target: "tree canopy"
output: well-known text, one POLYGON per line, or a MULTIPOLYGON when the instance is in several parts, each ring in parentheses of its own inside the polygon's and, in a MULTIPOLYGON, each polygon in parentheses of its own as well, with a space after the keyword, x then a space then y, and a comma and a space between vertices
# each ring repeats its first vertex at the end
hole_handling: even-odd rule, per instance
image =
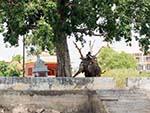
POLYGON ((100 65, 101 65, 103 69, 135 69, 137 66, 137 62, 135 58, 130 54, 124 53, 126 52, 120 52, 122 53, 117 52, 111 48, 107 47, 106 48, 102 48, 102 49, 99 55, 98 56, 98 61, 100 65))
POLYGON ((30 36, 31 44, 35 44, 39 45, 44 49, 50 50, 55 47, 58 61, 58 76, 70 76, 70 60, 69 56, 67 43, 66 41, 68 36, 75 36, 76 41, 84 42, 83 37, 86 35, 92 36, 96 36, 104 38, 104 41, 111 42, 114 40, 119 41, 124 38, 126 42, 130 44, 131 39, 132 41, 131 33, 131 29, 138 33, 144 38, 134 37, 139 41, 142 48, 146 53, 149 49, 150 41, 149 37, 150 37, 150 0, 0 0, 0 24, 1 28, 5 29, 3 33, 5 43, 6 41, 13 45, 17 45, 19 36, 27 35, 31 34, 30 36))

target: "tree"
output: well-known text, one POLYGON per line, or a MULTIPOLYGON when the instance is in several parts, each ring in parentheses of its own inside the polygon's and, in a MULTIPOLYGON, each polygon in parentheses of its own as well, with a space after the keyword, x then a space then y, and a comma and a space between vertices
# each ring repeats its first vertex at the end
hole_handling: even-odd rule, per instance
POLYGON ((96 36, 104 38, 104 41, 111 42, 114 40, 119 41, 123 38, 130 44, 131 39, 131 28, 135 31, 140 33, 141 36, 144 36, 144 38, 135 37, 139 42, 144 51, 148 51, 150 43, 149 37, 150 35, 150 0, 0 0, 0 24, 3 28, 4 23, 6 23, 6 27, 7 29, 4 33, 4 41, 9 42, 13 45, 17 45, 18 37, 21 35, 30 34, 31 32, 32 36, 30 36, 34 39, 33 44, 37 44, 50 51, 51 47, 55 47, 56 51, 58 66, 57 76, 71 76, 70 60, 67 42, 67 37, 74 35, 77 41, 84 42, 83 36, 87 35, 92 36, 96 36))
POLYGON ((21 65, 22 61, 22 57, 19 55, 15 55, 17 56, 13 56, 11 62, 0 61, 0 76, 10 76, 8 77, 16 76, 20 76, 21 75, 22 67, 22 63, 21 65))
POLYGON ((8 65, 6 73, 7 71, 8 75, 6 76, 12 77, 16 76, 17 77, 21 76, 22 72, 21 74, 22 69, 22 65, 18 64, 20 63, 14 62, 12 62, 8 65))
POLYGON ((17 61, 15 62, 21 63, 22 61, 22 56, 20 55, 16 55, 12 57, 12 61, 17 61))
POLYGON ((137 62, 135 58, 131 55, 124 52, 119 53, 112 49, 113 48, 105 47, 107 48, 102 48, 102 49, 99 55, 98 54, 98 59, 99 63, 102 67, 102 69, 135 69, 137 65, 137 62))
POLYGON ((5 62, 4 61, 0 61, 0 76, 8 76, 7 67, 8 69, 8 64, 5 62))
POLYGON ((41 48, 29 47, 27 51, 27 55, 30 56, 39 56, 37 55, 41 54, 42 51, 41 48))
POLYGON ((13 56, 11 61, 8 65, 8 70, 7 71, 10 77, 11 76, 21 76, 23 68, 22 66, 23 60, 22 62, 23 59, 21 55, 16 55, 14 56, 13 56))

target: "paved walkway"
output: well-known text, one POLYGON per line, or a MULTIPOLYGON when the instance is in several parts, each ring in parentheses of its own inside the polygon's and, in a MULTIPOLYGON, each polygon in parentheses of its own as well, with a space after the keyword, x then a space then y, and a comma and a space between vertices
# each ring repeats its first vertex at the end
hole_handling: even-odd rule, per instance
POLYGON ((145 90, 100 90, 96 92, 100 95, 101 102, 102 101, 103 101, 104 107, 105 107, 107 112, 110 113, 150 113, 150 92, 145 90))

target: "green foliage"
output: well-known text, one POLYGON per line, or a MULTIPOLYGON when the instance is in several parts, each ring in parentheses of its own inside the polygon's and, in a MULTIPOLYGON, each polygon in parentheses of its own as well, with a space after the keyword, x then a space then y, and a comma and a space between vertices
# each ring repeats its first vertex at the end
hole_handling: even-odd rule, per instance
POLYGON ((126 79, 129 77, 140 77, 139 74, 139 72, 135 69, 111 69, 113 70, 108 70, 101 76, 108 77, 113 77, 114 78, 116 82, 116 86, 120 88, 122 88, 126 86, 126 79))
POLYGON ((19 55, 14 56, 12 57, 12 61, 8 63, 4 61, 0 61, 0 76, 10 76, 8 77, 19 76, 17 77, 21 76, 22 72, 22 63, 21 65, 22 57, 19 55))
POLYGON ((20 1, 20 2, 15 4, 15 3, 12 2, 14 1, 9 1, 1 0, 0 3, 1 3, 0 6, 0 12, 2 23, 6 23, 7 24, 6 28, 7 26, 7 31, 5 31, 3 35, 4 35, 5 38, 4 39, 5 42, 8 42, 13 45, 17 45, 19 35, 21 35, 25 34, 26 30, 26 26, 24 24, 25 20, 24 9, 24 2, 20 1), (14 4, 16 5, 13 5, 14 4))
POLYGON ((37 56, 42 52, 41 48, 29 47, 27 51, 27 55, 30 56, 37 56))
POLYGON ((132 77, 150 77, 150 72, 141 72, 141 73, 135 69, 111 69, 113 70, 108 70, 101 76, 106 77, 113 77, 114 78, 116 82, 116 86, 119 88, 123 88, 126 87, 126 79, 132 77))
POLYGON ((18 77, 22 75, 20 74, 22 74, 20 69, 18 68, 18 64, 16 64, 12 63, 8 65, 7 70, 8 75, 7 76, 11 77, 15 76, 18 77))
MULTIPOLYGON (((59 49, 63 49, 62 54, 58 53, 57 54, 62 64, 58 66, 62 66, 66 64, 70 65, 68 51, 67 45, 63 45, 57 46, 62 42, 66 42, 66 37, 74 35, 77 41, 85 42, 83 36, 87 35, 92 36, 103 36, 104 41, 111 42, 114 40, 119 41, 124 38, 127 44, 131 45, 132 36, 131 38, 131 29, 138 33, 144 38, 134 37, 134 38, 139 41, 140 45, 145 53, 149 50, 150 40, 150 0, 0 0, 0 31, 3 31, 4 41, 8 42, 12 45, 17 45, 19 36, 26 35, 28 38, 31 45, 37 45, 42 47, 42 49, 46 49, 50 51, 56 47, 57 53, 59 49), (5 28, 4 23, 7 23, 5 28), (60 57, 63 55, 65 57, 60 57)), ((124 65, 119 59, 115 58, 114 59, 115 62, 111 62, 110 68, 112 68, 112 65, 115 65, 116 69, 120 65, 124 65), (119 61, 119 64, 114 63, 119 61)), ((125 68, 134 67, 129 63, 125 68)), ((120 55, 115 57, 121 57, 121 59, 124 59, 127 57, 123 58, 120 55)), ((122 53, 123 57, 125 55, 122 53)), ((63 67, 59 68, 62 69, 63 67)))
POLYGON ((130 68, 135 69, 137 65, 136 65, 137 63, 134 57, 131 55, 124 52, 119 53, 115 51, 111 48, 107 47, 108 48, 102 48, 102 49, 98 57, 98 61, 102 68, 103 69, 124 69, 122 68, 128 69, 130 68))
POLYGON ((150 77, 150 72, 148 72, 142 71, 144 72, 140 72, 139 75, 142 77, 150 77))
POLYGON ((128 42, 132 41, 131 36, 131 28, 135 31, 140 33, 141 36, 145 34, 145 39, 140 39, 136 38, 140 42, 143 49, 145 51, 149 50, 150 40, 143 41, 150 37, 150 0, 74 0, 70 1, 68 0, 64 1, 42 0, 10 0, 12 1, 1 0, 0 9, 0 25, 3 23, 7 23, 7 32, 4 33, 5 41, 9 41, 12 45, 16 45, 19 35, 23 35, 27 33, 32 30, 33 35, 31 43, 38 44, 44 48, 48 48, 55 43, 62 40, 61 36, 63 32, 67 36, 74 34, 77 41, 83 41, 83 36, 86 35, 90 35, 90 36, 99 34, 104 36, 104 40, 110 42, 114 39, 119 41, 123 38, 128 42), (97 34, 94 33, 96 30, 97 34), (132 24, 134 24, 133 29, 132 24), (33 40, 36 38, 38 40, 33 40))
POLYGON ((0 61, 0 76, 8 76, 7 67, 8 69, 8 64, 3 61, 0 61))
POLYGON ((54 48, 53 39, 54 36, 52 28, 48 23, 46 23, 44 19, 40 20, 39 20, 37 24, 37 27, 38 29, 33 30, 31 35, 29 35, 27 36, 25 42, 26 40, 26 46, 33 45, 40 49, 41 49, 41 51, 46 49, 47 50, 51 53, 53 53, 54 48))
POLYGON ((12 61, 17 61, 15 62, 21 63, 22 59, 23 59, 21 55, 17 55, 12 57, 12 61))

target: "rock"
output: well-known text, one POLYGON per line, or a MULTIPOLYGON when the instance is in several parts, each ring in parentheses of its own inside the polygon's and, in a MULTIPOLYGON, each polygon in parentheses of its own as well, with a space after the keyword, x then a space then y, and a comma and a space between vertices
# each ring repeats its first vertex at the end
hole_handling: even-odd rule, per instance
POLYGON ((62 113, 58 111, 52 109, 51 111, 53 111, 50 113, 62 113))
POLYGON ((9 111, 11 110, 7 108, 7 107, 0 105, 0 113, 12 113, 9 111))
POLYGON ((17 106, 12 109, 12 113, 29 113, 27 108, 21 104, 17 106))
POLYGON ((45 109, 39 109, 35 112, 38 113, 45 113, 45 109))
POLYGON ((4 109, 0 109, 0 113, 4 113, 4 109))

